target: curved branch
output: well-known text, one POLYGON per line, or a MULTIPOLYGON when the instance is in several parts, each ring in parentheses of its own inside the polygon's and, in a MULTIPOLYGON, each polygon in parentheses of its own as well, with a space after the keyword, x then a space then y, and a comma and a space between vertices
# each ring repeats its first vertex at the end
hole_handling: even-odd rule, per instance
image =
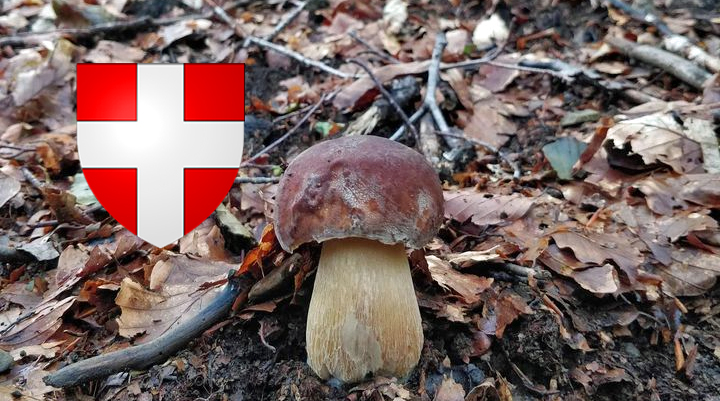
POLYGON ((126 370, 140 370, 164 361, 181 349, 190 341, 195 338, 227 314, 234 301, 243 288, 250 286, 241 282, 242 278, 230 277, 228 282, 218 296, 203 310, 193 318, 179 325, 157 338, 146 343, 121 350, 100 355, 71 364, 43 378, 44 383, 54 387, 68 387, 91 380, 105 377, 126 370))

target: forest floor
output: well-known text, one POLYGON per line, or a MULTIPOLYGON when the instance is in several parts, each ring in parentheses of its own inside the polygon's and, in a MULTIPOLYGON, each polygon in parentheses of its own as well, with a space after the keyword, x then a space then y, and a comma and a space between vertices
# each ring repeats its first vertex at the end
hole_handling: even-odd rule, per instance
POLYGON ((7 1, 0 7, 0 400, 440 400, 720 400, 720 154, 717 136, 720 119, 720 10, 714 0, 623 1, 406 1, 312 0, 308 2, 108 0, 7 1), (306 364, 305 325, 318 247, 309 244, 302 265, 271 284, 267 278, 288 259, 269 230, 277 182, 292 158, 315 143, 344 135, 368 134, 389 137, 405 124, 402 115, 354 60, 369 67, 408 117, 423 107, 437 107, 441 118, 427 111, 397 140, 423 153, 442 179, 445 196, 445 222, 433 242, 409 255, 426 338, 419 364, 407 378, 376 377, 355 385, 319 379, 306 364), (76 140, 75 65, 82 62, 180 63, 245 62, 245 161, 222 209, 173 245, 159 249, 130 234, 97 203, 82 173, 76 140), (246 301, 168 360, 145 370, 130 370, 63 389, 48 387, 42 377, 74 362, 156 339, 198 315, 231 269, 254 273, 259 296, 246 301), (667 50, 669 37, 705 50, 707 58, 695 62, 667 50), (426 96, 429 83, 438 85, 435 96, 426 96))

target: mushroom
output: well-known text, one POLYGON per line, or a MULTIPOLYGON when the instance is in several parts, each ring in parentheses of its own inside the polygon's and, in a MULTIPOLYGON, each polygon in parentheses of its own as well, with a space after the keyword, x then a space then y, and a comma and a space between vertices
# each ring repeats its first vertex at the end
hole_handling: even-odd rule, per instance
POLYGON ((422 155, 399 143, 377 136, 350 136, 323 142, 304 151, 291 162, 280 182, 276 196, 275 227, 279 243, 286 251, 291 252, 302 244, 314 241, 323 243, 307 317, 306 344, 309 365, 323 380, 332 376, 345 382, 358 382, 369 373, 405 377, 418 362, 423 344, 421 320, 405 247, 420 248, 433 238, 442 222, 444 200, 438 176, 422 155))

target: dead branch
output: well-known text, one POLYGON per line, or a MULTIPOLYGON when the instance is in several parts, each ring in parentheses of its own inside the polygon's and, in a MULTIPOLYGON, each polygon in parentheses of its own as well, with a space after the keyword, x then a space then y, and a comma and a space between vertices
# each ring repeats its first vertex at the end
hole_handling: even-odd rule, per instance
POLYGON ((449 132, 449 127, 437 103, 435 96, 439 79, 439 70, 442 53, 448 43, 444 32, 439 32, 436 37, 436 42, 432 54, 432 61, 428 71, 428 77, 427 92, 424 100, 424 104, 431 113, 436 124, 441 133, 449 132))
POLYGON ((286 27, 295 19, 296 19, 305 8, 307 4, 307 1, 303 1, 298 4, 294 10, 287 14, 287 15, 274 29, 271 33, 264 38, 266 41, 271 41, 286 27))
POLYGON ((629 15, 632 18, 654 26, 664 36, 662 46, 669 51, 682 55, 699 65, 715 73, 720 72, 720 58, 714 56, 709 54, 686 37, 672 32, 666 24, 658 17, 651 13, 641 10, 635 8, 621 0, 609 0, 609 3, 614 7, 629 15))
POLYGON ((248 47, 250 43, 254 43, 262 47, 264 47, 294 59, 304 64, 314 67, 331 74, 344 78, 356 78, 355 75, 343 72, 318 61, 310 59, 300 54, 282 46, 273 43, 267 40, 250 35, 243 31, 233 18, 227 14, 224 9, 217 5, 214 0, 203 0, 213 8, 213 13, 219 17, 224 23, 232 27, 237 35, 246 38, 242 47, 248 47))
POLYGON ((699 67, 695 64, 681 57, 667 51, 653 47, 653 46, 637 44, 621 38, 611 37, 606 37, 605 41, 626 55, 637 59, 643 62, 662 69, 675 77, 697 89, 702 89, 704 82, 708 80, 711 75, 705 70, 699 67))
POLYGON ((407 115, 392 95, 383 85, 374 74, 368 65, 360 59, 350 59, 349 62, 356 64, 362 68, 374 82, 378 89, 387 100, 402 119, 405 125, 412 133, 415 138, 418 138, 418 133, 416 129, 409 119, 407 115))
POLYGON ((240 167, 244 167, 258 159, 259 157, 268 152, 276 147, 293 134, 306 122, 307 122, 312 115, 324 102, 328 96, 327 94, 323 94, 321 98, 303 117, 294 127, 275 141, 261 150, 253 156, 246 160, 241 163, 240 167))
POLYGON ((181 349, 190 341, 195 338, 222 318, 227 315, 233 303, 242 290, 248 289, 252 280, 249 273, 237 278, 231 276, 221 292, 210 304, 194 317, 148 343, 130 347, 122 350, 100 355, 71 364, 43 378, 44 383, 54 387, 69 387, 92 380, 105 377, 122 371, 143 369, 164 361, 181 349))
POLYGON ((279 45, 273 43, 261 38, 255 37, 250 35, 246 37, 246 44, 254 43, 262 47, 265 47, 279 53, 296 60, 302 63, 319 69, 323 71, 337 76, 343 78, 358 78, 358 75, 346 73, 329 66, 328 65, 318 61, 310 59, 298 53, 279 45))

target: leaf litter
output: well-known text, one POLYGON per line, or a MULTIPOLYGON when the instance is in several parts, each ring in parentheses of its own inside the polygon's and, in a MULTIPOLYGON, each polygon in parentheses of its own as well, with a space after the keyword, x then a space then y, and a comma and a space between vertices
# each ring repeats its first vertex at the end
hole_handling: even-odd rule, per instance
MULTIPOLYGON (((211 17, 203 3, 165 8, 151 2, 12 2, 0 20, 0 103, 0 347, 13 353, 15 367, 0 377, 0 394, 30 399, 53 392, 40 379, 68 362, 151 340, 199 311, 212 299, 230 269, 257 270, 260 281, 274 290, 273 297, 253 301, 165 364, 119 381, 113 379, 75 389, 78 394, 137 401, 149 393, 164 399, 222 399, 221 394, 250 398, 387 400, 568 399, 703 399, 718 393, 720 341, 716 335, 720 317, 718 208, 720 198, 715 79, 700 89, 687 86, 655 66, 632 60, 613 49, 603 35, 636 38, 638 43, 661 43, 662 35, 612 1, 608 5, 565 2, 518 7, 502 1, 463 3, 363 2, 344 0, 304 4, 285 28, 274 31, 296 5, 237 4, 227 12, 235 27, 211 17), (323 94, 335 93, 302 131, 243 170, 243 178, 278 176, 287 162, 312 143, 340 135, 381 96, 369 76, 350 79, 328 75, 304 62, 256 45, 242 46, 244 34, 271 38, 273 43, 350 75, 361 74, 347 59, 365 59, 380 82, 389 86, 407 76, 425 92, 436 33, 448 33, 435 100, 452 131, 430 126, 426 132, 437 139, 446 203, 445 224, 422 258, 410 255, 427 344, 418 367, 407 382, 381 377, 353 386, 333 387, 316 379, 304 364, 304 318, 312 285, 313 263, 305 262, 273 275, 285 258, 272 238, 273 184, 237 184, 215 214, 169 249, 156 249, 130 235, 98 206, 81 175, 75 138, 74 83, 76 62, 246 62, 248 94, 247 113, 262 122, 259 134, 246 138, 246 158, 290 129, 323 94), (448 68, 448 64, 483 57, 495 45, 501 50, 495 61, 467 68, 448 68), (122 26, 147 16, 149 25, 122 26), (513 178, 513 162, 520 166, 520 176, 513 178)), ((708 15, 701 5, 667 4, 656 8, 676 33, 698 38, 710 48, 717 48, 717 20, 677 16, 708 15)), ((393 116, 372 120, 371 133, 389 137, 403 122, 393 116)), ((409 116, 423 103, 419 96, 404 107, 409 116)), ((402 142, 421 149, 411 137, 402 142)))

